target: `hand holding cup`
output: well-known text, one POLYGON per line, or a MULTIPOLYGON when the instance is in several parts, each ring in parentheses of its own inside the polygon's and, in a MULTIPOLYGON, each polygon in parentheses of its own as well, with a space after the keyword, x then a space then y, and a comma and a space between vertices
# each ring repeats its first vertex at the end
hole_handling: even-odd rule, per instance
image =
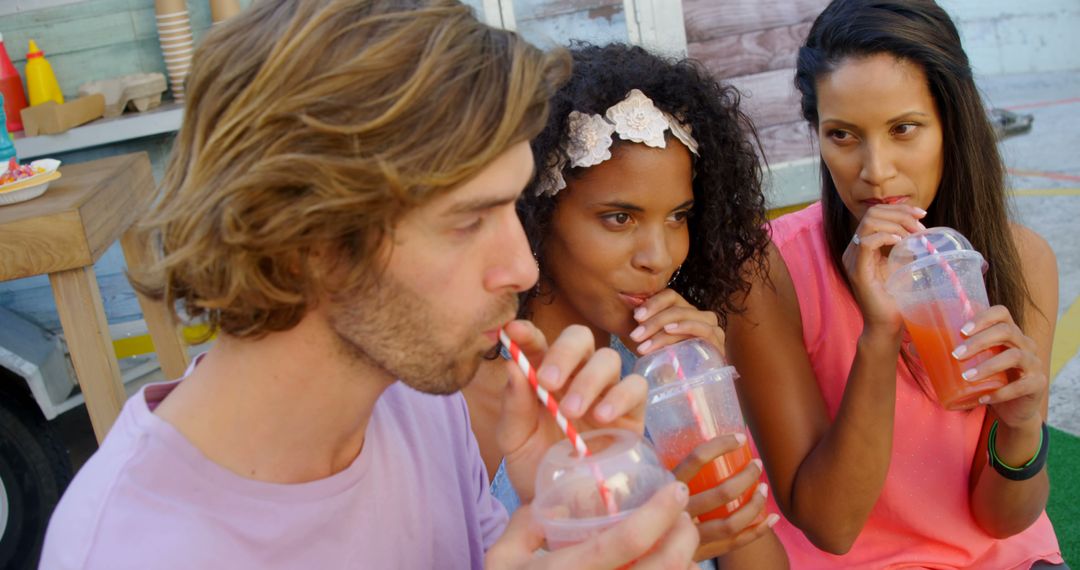
MULTIPOLYGON (((639 434, 643 433, 647 386, 643 378, 634 374, 619 381, 621 362, 617 352, 608 348, 597 349, 591 332, 586 326, 570 326, 549 346, 540 330, 528 321, 514 321, 503 329, 537 369, 538 383, 556 397, 562 414, 581 432, 604 427, 620 428, 639 434)), ((512 363, 506 362, 510 377, 498 426, 497 442, 506 459, 507 474, 522 502, 530 502, 534 495, 534 478, 542 457, 553 444, 565 439, 565 435, 551 415, 541 404, 524 374, 512 363)))

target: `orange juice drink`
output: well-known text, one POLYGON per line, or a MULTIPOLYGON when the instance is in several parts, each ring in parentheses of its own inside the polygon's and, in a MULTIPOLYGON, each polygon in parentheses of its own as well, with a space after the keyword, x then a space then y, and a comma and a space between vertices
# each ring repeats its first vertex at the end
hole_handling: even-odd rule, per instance
MULTIPOLYGON (((991 348, 962 361, 953 357, 952 353, 964 340, 959 330, 967 321, 962 305, 956 300, 946 300, 927 304, 912 310, 904 316, 905 324, 928 376, 936 397, 943 407, 950 410, 962 410, 977 406, 979 398, 1006 385, 1007 379, 1004 373, 998 373, 984 379, 972 382, 965 380, 961 375, 966 369, 974 368, 1003 350, 999 347, 991 348)), ((985 309, 985 305, 976 304, 972 307, 977 312, 985 309)))
MULTIPOLYGON (((721 456, 705 466, 687 484, 691 494, 696 494, 713 488, 745 468, 752 458, 748 442, 738 448, 721 456)), ((672 440, 683 444, 666 448, 659 453, 661 461, 669 469, 673 469, 689 455, 697 445, 704 442, 704 438, 697 436, 696 428, 686 428, 686 432, 676 435, 672 440)), ((701 522, 727 517, 750 500, 757 486, 751 486, 738 498, 708 513, 698 516, 701 522)), ((752 525, 763 519, 765 515, 764 509, 752 525)))
MULTIPOLYGON (((699 339, 689 339, 638 359, 634 369, 646 378, 650 387, 646 412, 646 431, 666 468, 672 469, 688 457, 701 444, 722 435, 746 432, 734 382, 737 374, 712 345, 699 339)), ((745 443, 740 447, 717 458, 702 468, 687 484, 693 495, 714 488, 745 468, 752 459, 749 444, 745 443)), ((728 517, 751 499, 757 485, 750 485, 738 498, 698 518, 703 521, 728 517)), ((766 517, 763 510, 755 524, 766 517)))
POLYGON ((946 409, 961 410, 978 406, 980 397, 1007 384, 1008 380, 1003 373, 970 383, 961 376, 964 371, 975 368, 1003 349, 996 347, 962 360, 956 359, 951 353, 966 340, 959 330, 990 306, 983 276, 987 263, 966 238, 951 228, 937 227, 909 235, 891 249, 888 261, 891 273, 886 283, 886 289, 896 302, 929 381, 917 378, 925 391, 946 409))

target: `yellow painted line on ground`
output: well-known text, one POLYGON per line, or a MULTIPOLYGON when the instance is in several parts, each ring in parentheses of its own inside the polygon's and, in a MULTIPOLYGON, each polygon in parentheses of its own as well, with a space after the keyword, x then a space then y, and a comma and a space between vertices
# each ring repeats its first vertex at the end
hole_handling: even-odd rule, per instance
POLYGON ((1045 189, 1014 189, 1010 192, 1015 196, 1076 196, 1080 195, 1080 188, 1047 188, 1045 189))
POLYGON ((803 203, 801 204, 797 204, 775 208, 768 210, 767 215, 768 219, 771 220, 775 219, 783 215, 801 210, 811 203, 803 203))
MULTIPOLYGON (((152 340, 149 334, 140 335, 116 339, 112 342, 117 359, 122 359, 156 352, 152 340)), ((206 325, 183 327, 182 335, 185 342, 190 345, 197 344, 206 339, 208 330, 206 325)))
POLYGON ((1078 297, 1058 321, 1055 334, 1051 357, 1050 376, 1051 382, 1064 365, 1080 351, 1080 297, 1078 297))

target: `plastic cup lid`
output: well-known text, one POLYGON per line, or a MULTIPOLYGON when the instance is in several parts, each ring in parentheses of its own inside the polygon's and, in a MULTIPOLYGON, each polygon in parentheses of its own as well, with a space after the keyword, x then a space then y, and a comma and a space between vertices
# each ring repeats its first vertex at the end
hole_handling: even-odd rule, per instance
POLYGON ((715 347, 702 339, 693 338, 676 343, 645 356, 640 357, 635 364, 634 372, 645 377, 651 390, 674 382, 684 382, 710 371, 727 367, 728 363, 715 347))
POLYGON ((707 384, 738 379, 739 375, 733 366, 727 366, 722 368, 681 381, 677 381, 653 387, 648 390, 647 403, 650 405, 662 402, 676 396, 680 396, 691 390, 707 384))
POLYGON ((946 260, 961 257, 977 257, 982 260, 981 255, 962 234, 948 227, 936 227, 909 235, 893 246, 888 259, 890 275, 894 275, 901 270, 911 271, 932 264, 939 264, 946 260))

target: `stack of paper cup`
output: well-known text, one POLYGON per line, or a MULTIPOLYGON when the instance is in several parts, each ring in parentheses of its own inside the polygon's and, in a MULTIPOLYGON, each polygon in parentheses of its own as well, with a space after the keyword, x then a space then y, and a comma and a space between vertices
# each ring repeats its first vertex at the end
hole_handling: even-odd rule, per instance
POLYGON ((180 101, 184 100, 184 83, 190 67, 194 50, 194 45, 189 16, 185 0, 156 0, 156 22, 166 69, 175 100, 180 101))
POLYGON ((216 24, 235 15, 240 12, 240 6, 238 0, 210 0, 211 23, 216 24))

